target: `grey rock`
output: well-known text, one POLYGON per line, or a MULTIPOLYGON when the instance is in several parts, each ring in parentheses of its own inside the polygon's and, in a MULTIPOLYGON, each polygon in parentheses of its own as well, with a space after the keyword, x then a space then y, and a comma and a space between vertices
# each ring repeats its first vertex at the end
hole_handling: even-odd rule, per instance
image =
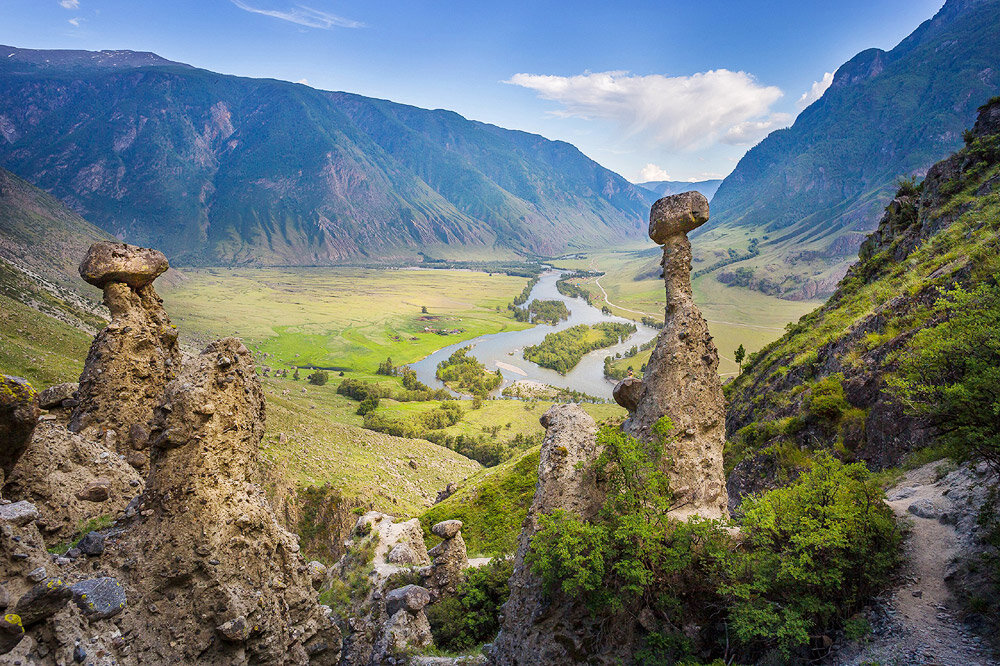
POLYGON ((27 380, 17 377, 0 375, 0 468, 7 477, 26 448, 40 416, 40 411, 37 401, 37 393, 27 380))
POLYGON ((90 556, 99 556, 103 554, 105 550, 105 536, 99 532, 91 531, 79 540, 75 547, 83 554, 90 556))
POLYGON ((430 591, 423 587, 411 584, 391 591, 386 595, 386 611, 391 616, 400 610, 406 609, 409 612, 414 613, 419 611, 429 604, 431 600, 430 591))
POLYGON ((431 529, 433 534, 442 538, 443 539, 450 539, 455 537, 459 532, 464 524, 459 520, 447 520, 435 524, 431 529))
POLYGON ((64 406, 62 401, 72 399, 79 387, 78 383, 61 383, 48 388, 39 393, 39 406, 43 409, 51 409, 64 406))
POLYGON ((421 564, 420 558, 414 549, 407 543, 400 543, 393 547, 386 557, 386 561, 391 564, 402 565, 414 565, 421 564))
POLYGON ((706 197, 698 192, 691 191, 662 198, 654 203, 651 210, 649 228, 649 237, 658 244, 664 244, 669 237, 685 234, 699 227, 709 219, 709 203, 706 197))
POLYGON ((100 288, 111 282, 123 282, 136 290, 151 283, 169 267, 166 257, 157 250, 134 246, 123 243, 99 242, 92 245, 79 268, 80 276, 89 283, 100 288))
POLYGON ((641 395, 642 387, 642 381, 635 377, 626 377, 617 384, 613 390, 613 397, 616 402, 630 413, 634 412, 638 406, 641 395))
POLYGON ((916 501, 910 504, 907 509, 908 512, 918 517, 929 519, 936 519, 940 517, 941 511, 939 507, 930 499, 925 498, 916 501))
POLYGON ((29 502, 23 500, 10 504, 0 506, 0 522, 22 527, 38 519, 39 515, 37 508, 29 502))
POLYGON ((44 566, 40 566, 28 573, 26 577, 31 581, 36 583, 40 582, 46 578, 47 574, 46 570, 44 566))
POLYGON ((25 634, 24 629, 20 620, 16 615, 7 615, 0 617, 0 654, 5 654, 11 651, 23 638, 25 634))
POLYGON ((100 577, 82 581, 73 585, 70 589, 76 604, 87 617, 93 619, 106 619, 116 615, 125 609, 127 602, 125 590, 115 578, 109 577, 100 577))
POLYGON ((237 643, 246 640, 250 634, 250 628, 244 616, 238 616, 216 627, 216 630, 224 641, 232 643, 237 643))
POLYGON ((20 616, 22 625, 26 627, 45 619, 59 611, 74 594, 60 577, 50 577, 37 584, 26 592, 18 601, 13 612, 20 616))

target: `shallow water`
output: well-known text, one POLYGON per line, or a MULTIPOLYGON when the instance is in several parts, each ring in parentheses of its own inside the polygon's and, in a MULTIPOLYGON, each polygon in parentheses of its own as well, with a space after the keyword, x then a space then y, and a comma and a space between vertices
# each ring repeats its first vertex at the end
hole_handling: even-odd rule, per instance
POLYGON ((553 370, 544 368, 524 359, 522 354, 524 347, 540 343, 547 334, 581 324, 593 324, 603 322, 630 322, 630 320, 604 314, 581 299, 567 297, 559 293, 554 285, 563 271, 549 271, 542 274, 527 300, 559 300, 565 302, 570 312, 569 318, 555 326, 540 324, 529 329, 486 335, 445 347, 411 365, 420 380, 429 386, 437 388, 444 386, 435 376, 436 366, 460 347, 472 346, 471 355, 483 362, 491 372, 499 369, 504 379, 501 390, 518 380, 529 380, 583 392, 593 396, 611 399, 614 383, 603 377, 603 362, 605 357, 645 343, 658 334, 657 330, 637 323, 637 332, 624 341, 611 347, 595 350, 589 353, 565 376, 553 370))

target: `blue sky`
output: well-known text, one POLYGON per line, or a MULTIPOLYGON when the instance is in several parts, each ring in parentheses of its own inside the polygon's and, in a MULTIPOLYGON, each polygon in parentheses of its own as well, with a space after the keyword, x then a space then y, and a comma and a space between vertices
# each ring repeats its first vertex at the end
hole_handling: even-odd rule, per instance
POLYGON ((841 0, 835 3, 794 0, 739 2, 721 0, 608 2, 535 0, 500 2, 437 0, 0 0, 0 43, 29 48, 131 49, 153 51, 165 57, 223 73, 307 82, 313 87, 354 92, 429 108, 448 108, 475 119, 571 142, 595 160, 629 178, 689 180, 726 175, 748 148, 772 129, 788 125, 842 63, 866 47, 891 48, 943 5, 943 0, 841 0))

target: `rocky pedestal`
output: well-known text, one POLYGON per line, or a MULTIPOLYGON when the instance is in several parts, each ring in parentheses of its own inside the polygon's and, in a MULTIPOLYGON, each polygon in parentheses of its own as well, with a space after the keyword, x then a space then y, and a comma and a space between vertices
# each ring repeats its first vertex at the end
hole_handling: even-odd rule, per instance
MULTIPOLYGON (((80 381, 77 398, 79 402, 73 413, 70 425, 71 431, 111 432, 110 442, 118 453, 127 454, 144 445, 150 420, 167 383, 174 375, 181 361, 176 329, 172 326, 151 283, 169 267, 166 258, 158 251, 120 243, 100 242, 92 245, 80 267, 81 278, 104 291, 104 302, 111 312, 112 320, 96 337, 91 347, 80 381)), ((146 454, 143 450, 141 457, 131 456, 141 467, 146 454)))
POLYGON ((688 192, 660 199, 653 205, 650 216, 649 235, 653 241, 663 246, 663 265, 666 290, 665 326, 660 333, 640 386, 633 377, 625 380, 615 389, 616 400, 631 412, 622 429, 637 438, 648 439, 652 436, 652 427, 664 415, 674 423, 674 437, 665 450, 666 469, 677 501, 670 514, 680 519, 693 515, 716 519, 728 515, 727 498, 722 458, 725 436, 725 404, 718 372, 718 354, 705 321, 693 300, 691 284, 691 246, 686 234, 709 220, 708 200, 698 192, 688 192))
POLYGON ((604 501, 604 493, 590 470, 599 453, 596 443, 597 424, 580 406, 572 405, 554 405, 540 419, 547 430, 541 449, 538 480, 534 497, 519 538, 510 585, 510 597, 502 608, 501 629, 489 653, 489 662, 506 666, 526 666, 538 664, 614 664, 627 657, 631 644, 631 621, 603 620, 592 615, 582 603, 559 593, 550 595, 543 591, 540 579, 529 570, 526 559, 531 539, 539 530, 538 516, 561 509, 585 519, 595 518, 604 501))
POLYGON ((132 650, 139 663, 202 663, 336 664, 339 660, 340 633, 317 601, 312 583, 313 573, 300 553, 297 538, 281 527, 266 500, 259 476, 259 444, 264 431, 264 399, 249 350, 236 338, 213 342, 168 385, 151 425, 151 469, 136 523, 128 527, 118 547, 108 550, 128 573, 127 588, 130 603, 123 622, 144 629, 133 636, 132 650))

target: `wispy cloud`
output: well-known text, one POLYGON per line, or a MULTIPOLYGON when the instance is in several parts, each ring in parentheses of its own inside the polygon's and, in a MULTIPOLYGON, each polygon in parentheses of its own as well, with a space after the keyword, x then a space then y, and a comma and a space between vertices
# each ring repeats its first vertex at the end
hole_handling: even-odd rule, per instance
POLYGON ((647 163, 639 172, 636 182, 665 181, 671 180, 669 175, 665 170, 653 163, 647 163))
POLYGON ((59 5, 66 9, 71 10, 79 9, 80 4, 78 0, 59 0, 59 5))
POLYGON ((803 93, 796 103, 801 110, 805 108, 820 98, 830 86, 833 82, 834 72, 825 72, 821 80, 813 82, 809 90, 803 93))
POLYGON ((68 19, 68 23, 69 23, 75 27, 79 27, 80 26, 83 19, 79 17, 75 17, 75 18, 68 19))
POLYGON ((791 120, 787 114, 771 113, 771 107, 783 94, 778 87, 761 85, 748 73, 718 69, 686 76, 634 75, 624 71, 590 72, 570 77, 519 73, 505 82, 533 90, 542 98, 560 103, 562 108, 554 113, 558 116, 609 120, 617 124, 627 137, 645 139, 669 150, 688 150, 719 142, 741 145, 754 143, 771 129, 791 120))
POLYGON ((307 27, 325 29, 329 29, 337 27, 348 28, 357 28, 364 27, 363 23, 302 5, 295 5, 284 10, 269 9, 254 7, 240 0, 230 0, 235 6, 245 11, 279 19, 307 27))

